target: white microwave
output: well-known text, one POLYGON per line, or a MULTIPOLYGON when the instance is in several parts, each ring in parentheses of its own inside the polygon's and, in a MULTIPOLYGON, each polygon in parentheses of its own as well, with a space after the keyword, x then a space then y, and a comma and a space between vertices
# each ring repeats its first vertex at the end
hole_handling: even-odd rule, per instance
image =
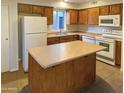
POLYGON ((120 25, 120 15, 106 15, 104 16, 99 16, 99 26, 110 26, 119 27, 120 25))

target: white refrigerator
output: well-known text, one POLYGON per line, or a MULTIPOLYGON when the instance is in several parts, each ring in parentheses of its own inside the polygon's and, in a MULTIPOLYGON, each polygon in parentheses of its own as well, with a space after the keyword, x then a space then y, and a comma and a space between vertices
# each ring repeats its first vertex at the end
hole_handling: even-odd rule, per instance
POLYGON ((25 16, 23 17, 22 17, 21 21, 22 29, 21 27, 22 31, 22 58, 23 68, 25 72, 28 72, 28 54, 27 49, 30 48, 34 47, 43 46, 47 45, 47 18, 45 17, 29 16, 25 16))

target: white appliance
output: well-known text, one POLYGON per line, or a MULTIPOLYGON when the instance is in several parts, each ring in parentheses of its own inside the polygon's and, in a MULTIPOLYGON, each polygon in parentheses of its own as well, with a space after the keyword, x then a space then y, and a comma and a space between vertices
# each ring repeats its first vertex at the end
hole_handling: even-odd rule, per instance
POLYGON ((114 39, 104 38, 98 38, 100 39, 96 39, 96 44, 106 47, 106 49, 102 51, 98 52, 97 53, 96 59, 100 60, 109 64, 114 65, 115 65, 115 40, 114 39))
POLYGON ((28 54, 27 49, 30 48, 34 47, 43 46, 47 45, 47 18, 45 17, 27 16, 23 16, 25 17, 22 17, 21 21, 22 31, 22 59, 24 71, 27 72, 28 70, 28 54))
POLYGON ((105 15, 103 16, 99 16, 99 26, 110 26, 119 27, 120 25, 120 15, 105 15))
POLYGON ((82 41, 93 44, 96 44, 96 40, 95 37, 91 36, 83 35, 82 37, 82 41))

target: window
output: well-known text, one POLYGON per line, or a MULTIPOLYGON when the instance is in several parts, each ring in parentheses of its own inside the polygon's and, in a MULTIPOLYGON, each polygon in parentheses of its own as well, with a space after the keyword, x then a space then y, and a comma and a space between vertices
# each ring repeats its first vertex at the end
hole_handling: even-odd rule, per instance
POLYGON ((54 10, 53 15, 53 26, 52 27, 53 31, 55 31, 66 30, 66 11, 64 10, 54 10))

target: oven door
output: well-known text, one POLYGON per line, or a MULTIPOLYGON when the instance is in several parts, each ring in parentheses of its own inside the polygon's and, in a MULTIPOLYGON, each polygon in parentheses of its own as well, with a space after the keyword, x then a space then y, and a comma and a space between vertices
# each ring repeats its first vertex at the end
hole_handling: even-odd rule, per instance
POLYGON ((115 46, 114 42, 110 42, 99 40, 98 41, 97 39, 96 44, 106 47, 107 48, 102 51, 98 52, 97 51, 97 55, 102 55, 100 56, 106 57, 112 59, 114 59, 114 54, 115 46))

